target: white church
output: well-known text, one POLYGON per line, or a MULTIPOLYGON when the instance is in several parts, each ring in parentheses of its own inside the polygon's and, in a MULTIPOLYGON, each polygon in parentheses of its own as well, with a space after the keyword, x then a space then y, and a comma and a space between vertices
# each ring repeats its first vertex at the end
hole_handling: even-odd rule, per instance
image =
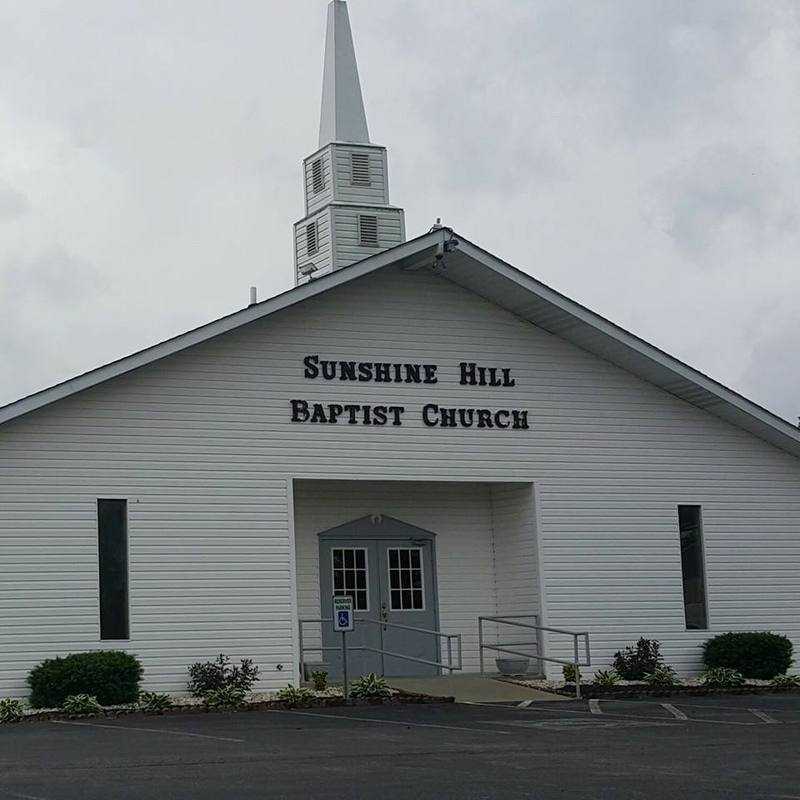
POLYGON ((25 696, 27 671, 45 658, 93 649, 121 649, 138 655, 145 668, 145 689, 185 690, 187 664, 224 654, 255 659, 261 670, 261 691, 300 681, 302 664, 326 663, 334 676, 340 668, 331 621, 332 597, 349 596, 355 609, 351 673, 420 676, 494 670, 498 639, 534 656, 530 669, 557 675, 577 644, 586 673, 608 666, 615 651, 643 636, 660 640, 665 660, 685 675, 700 670, 701 644, 717 632, 767 629, 789 636, 800 650, 800 431, 749 400, 557 292, 473 243, 471 235, 440 226, 407 239, 403 211, 389 202, 387 149, 370 141, 345 2, 334 0, 328 7, 319 149, 303 161, 304 215, 294 227, 296 286, 282 294, 0 408, 0 696, 25 696))

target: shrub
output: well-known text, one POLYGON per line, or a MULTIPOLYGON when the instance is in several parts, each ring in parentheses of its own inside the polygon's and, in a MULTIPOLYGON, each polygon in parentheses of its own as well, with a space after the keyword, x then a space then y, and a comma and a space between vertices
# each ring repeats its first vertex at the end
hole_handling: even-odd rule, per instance
POLYGON ((188 667, 189 677, 188 688, 193 696, 203 698, 211 692, 230 687, 241 690, 243 695, 249 693, 258 678, 259 668, 253 664, 252 659, 242 659, 239 666, 231 665, 229 657, 221 653, 214 662, 198 662, 188 667))
POLYGON ((792 655, 793 647, 791 642, 787 637, 769 632, 730 632, 713 637, 703 644, 703 660, 707 668, 724 667, 735 669, 747 678, 751 678, 768 680, 787 672, 793 661, 792 655))
POLYGON ((614 670, 599 670, 595 673, 593 681, 595 685, 605 687, 612 687, 618 684, 620 677, 614 670))
POLYGON ((640 638, 635 646, 628 646, 622 651, 616 651, 614 658, 614 669, 623 679, 637 681, 642 680, 645 675, 654 673, 658 665, 662 660, 660 653, 660 643, 656 640, 640 638))
POLYGON ((770 685, 772 688, 781 690, 785 689, 800 688, 800 675, 788 675, 784 674, 776 676, 771 680, 770 685))
POLYGON ((576 671, 579 678, 582 678, 580 668, 575 666, 574 664, 565 664, 562 669, 563 678, 566 683, 575 683, 576 677, 576 671))
POLYGON ((327 683, 328 673, 323 670, 316 670, 311 672, 310 676, 315 690, 321 692, 325 691, 327 687, 327 683))
POLYGON ((66 698, 72 695, 88 694, 95 697, 102 705, 111 705, 131 703, 137 701, 142 673, 142 664, 132 655, 119 651, 93 651, 45 660, 29 673, 27 680, 31 690, 30 703, 33 708, 55 708, 62 707, 66 698))
POLYGON ((19 722, 23 717, 23 705, 21 701, 10 698, 2 698, 0 701, 0 724, 19 722))
POLYGON ((203 697, 203 704, 207 710, 233 710, 243 707, 246 691, 240 687, 232 685, 228 685, 220 688, 209 691, 203 697))
POLYGON ((151 692, 140 692, 137 705, 140 710, 146 713, 162 714, 173 706, 173 702, 167 694, 151 692))
POLYGON ((645 675, 643 679, 645 683, 652 687, 671 687, 679 685, 680 681, 675 670, 671 666, 664 664, 658 664, 653 672, 645 675))
POLYGON ((724 689, 740 687, 745 684, 745 679, 743 675, 736 670, 725 667, 715 667, 705 671, 700 677, 703 684, 710 688, 719 688, 724 689))
POLYGON ((377 676, 372 672, 353 681, 350 691, 350 695, 355 698, 366 699, 376 699, 390 696, 391 691, 385 679, 377 676))
POLYGON ((103 709, 97 698, 88 694, 82 693, 81 694, 71 695, 66 698, 62 705, 62 710, 71 715, 88 715, 101 713, 103 709))
POLYGON ((276 696, 278 700, 282 701, 291 708, 309 706, 314 699, 314 695, 312 691, 304 687, 296 687, 288 685, 279 691, 276 696))

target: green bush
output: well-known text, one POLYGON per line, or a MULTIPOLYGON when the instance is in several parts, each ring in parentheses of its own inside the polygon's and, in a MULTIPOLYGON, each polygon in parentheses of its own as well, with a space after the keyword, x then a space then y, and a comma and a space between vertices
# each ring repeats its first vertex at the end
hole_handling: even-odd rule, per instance
POLYGON ((703 660, 707 668, 726 667, 737 670, 747 678, 769 680, 788 671, 793 661, 793 647, 791 641, 785 636, 768 632, 732 632, 716 636, 703 643, 703 660))
POLYGON ((645 675, 643 679, 646 684, 652 687, 657 688, 664 687, 664 688, 677 686, 681 683, 676 672, 672 667, 665 664, 658 664, 653 672, 645 675))
POLYGON ((140 693, 137 704, 138 709, 146 713, 161 714, 173 707, 173 702, 167 694, 144 691, 140 693))
POLYGON ((100 713, 104 710, 96 697, 83 693, 79 694, 73 695, 66 697, 62 705, 62 710, 71 715, 75 716, 96 714, 100 713))
POLYGON ((119 651, 93 651, 45 660, 29 673, 27 681, 31 689, 30 704, 33 708, 60 708, 68 696, 83 694, 94 696, 102 705, 111 705, 131 703, 137 701, 142 673, 142 664, 132 655, 119 651))
POLYGON ((315 690, 321 692, 326 691, 327 685, 328 673, 323 670, 316 670, 311 672, 310 676, 315 690))
POLYGON ((23 705, 21 701, 10 698, 2 698, 0 701, 0 724, 19 722, 23 717, 23 705))
POLYGON ((619 675, 613 670, 599 670, 594 674, 593 683, 598 686, 607 687, 612 687, 618 684, 620 680, 619 675))
POLYGON ((391 691, 385 679, 377 676, 372 672, 353 681, 350 691, 350 695, 355 698, 366 699, 377 699, 390 696, 391 691))
POLYGON ((234 710, 243 707, 246 691, 240 687, 232 685, 228 685, 220 688, 212 690, 206 693, 203 698, 203 704, 207 710, 234 710))
POLYGON ((252 659, 242 659, 239 666, 231 665, 229 656, 221 653, 214 662, 200 662, 193 664, 188 668, 189 676, 188 689, 193 696, 203 698, 212 691, 229 688, 238 689, 245 695, 250 692, 259 675, 259 668, 253 664, 252 659))
POLYGON ((656 640, 640 638, 635 646, 628 646, 621 651, 616 652, 614 658, 614 669, 624 680, 641 681, 645 675, 654 673, 662 658, 660 654, 660 643, 656 640))
POLYGON ((723 667, 715 667, 705 671, 700 677, 702 683, 706 686, 710 688, 728 689, 742 687, 745 683, 745 678, 741 673, 734 669, 723 667))
POLYGON ((770 685, 772 688, 781 690, 786 689, 800 688, 800 675, 789 675, 783 674, 775 677, 771 680, 770 685))
POLYGON ((574 664, 565 664, 562 669, 563 678, 566 683, 575 683, 576 679, 576 671, 579 678, 582 678, 580 668, 575 666, 574 664))
POLYGON ((295 687, 291 685, 287 685, 286 687, 278 691, 276 695, 277 699, 283 702, 288 706, 294 708, 307 706, 311 704, 314 699, 314 695, 312 691, 304 687, 295 687))

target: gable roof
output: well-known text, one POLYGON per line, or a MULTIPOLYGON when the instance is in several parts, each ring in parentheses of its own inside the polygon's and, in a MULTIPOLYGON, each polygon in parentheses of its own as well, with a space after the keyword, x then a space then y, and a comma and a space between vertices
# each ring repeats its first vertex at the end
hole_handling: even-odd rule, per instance
POLYGON ((441 228, 294 288, 265 301, 238 311, 195 329, 31 395, 0 408, 0 424, 66 397, 242 326, 391 265, 412 270, 430 268, 447 243, 458 243, 446 256, 442 276, 539 327, 560 337, 634 374, 676 396, 727 421, 800 458, 800 430, 767 410, 487 252, 448 228, 441 228))

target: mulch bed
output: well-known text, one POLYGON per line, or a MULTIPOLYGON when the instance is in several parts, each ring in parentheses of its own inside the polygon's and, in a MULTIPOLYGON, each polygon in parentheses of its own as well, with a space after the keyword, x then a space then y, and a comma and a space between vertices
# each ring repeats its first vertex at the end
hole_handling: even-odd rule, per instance
MULTIPOLYGON (((781 694, 800 695, 800 687, 785 689, 778 689, 765 685, 746 685, 741 687, 724 689, 699 686, 651 687, 644 685, 630 685, 606 687, 590 684, 581 684, 581 698, 586 699, 632 699, 646 697, 701 696, 726 695, 781 694)), ((555 693, 566 696, 575 697, 575 686, 568 684, 562 687, 551 689, 555 693)))

